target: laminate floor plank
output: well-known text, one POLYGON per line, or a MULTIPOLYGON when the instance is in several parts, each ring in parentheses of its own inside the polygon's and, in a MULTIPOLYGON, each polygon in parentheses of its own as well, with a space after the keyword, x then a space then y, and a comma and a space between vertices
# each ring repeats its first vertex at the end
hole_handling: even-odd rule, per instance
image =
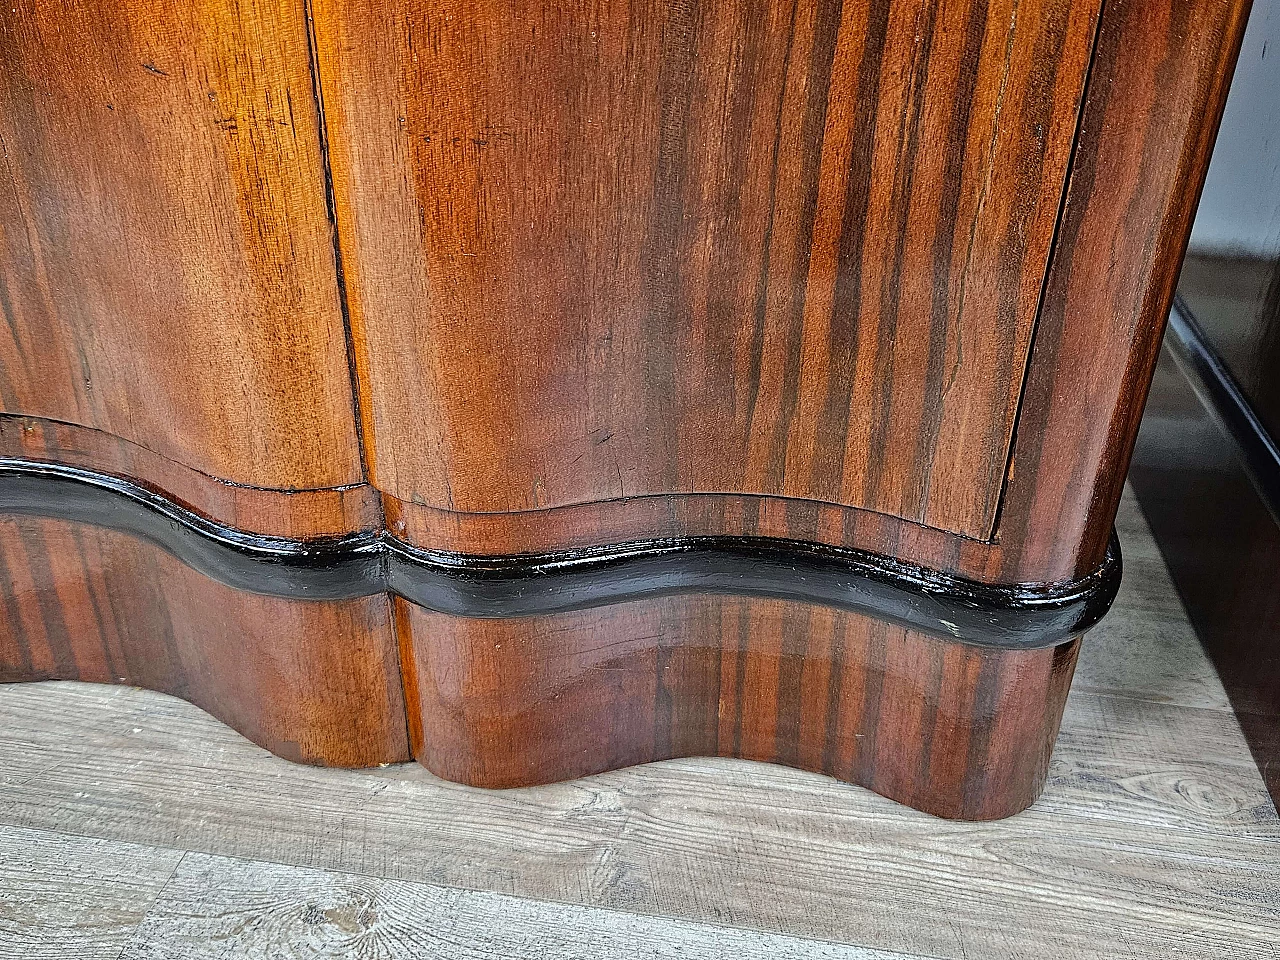
POLYGON ((1215 670, 1203 650, 1149 528, 1132 494, 1125 496, 1116 523, 1122 546, 1124 574, 1119 595, 1107 616, 1083 641, 1072 689, 1076 692, 1093 692, 1157 702, 1231 711, 1229 700, 1215 670))
POLYGON ((718 926, 413 882, 357 876, 233 858, 189 854, 120 955, 120 960, 197 960, 231 956, 263 959, 287 956, 393 959, 427 956, 444 960, 489 960, 506 957, 537 957, 546 960, 625 960, 676 956, 687 960, 906 960, 905 955, 718 926))
POLYGON ((179 851, 107 840, 70 837, 12 827, 0 827, 0 959, 11 960, 118 959, 144 916, 171 877, 184 855, 179 851))
MULTIPOLYGON (((1099 956, 1098 944, 1113 943, 1121 956, 1168 956, 1184 936, 1202 955, 1264 957, 1280 939, 1280 846, 1273 842, 1276 820, 1256 773, 1240 762, 1241 743, 1221 763, 1199 755, 1231 749, 1233 728, 1225 715, 1087 695, 1073 698, 1046 798, 1026 813, 1002 822, 976 825, 944 822, 820 776, 747 762, 690 759, 615 772, 567 784, 490 793, 441 782, 413 765, 356 773, 297 767, 270 756, 185 704, 140 691, 110 701, 105 724, 92 687, 61 685, 53 696, 36 687, 6 689, 0 700, 0 753, 39 751, 57 760, 13 790, 0 779, 0 822, 365 875, 439 884, 754 929, 938 957, 1010 956, 1055 949, 1057 956, 1099 956), (1181 723, 1139 756, 1127 736, 1106 736, 1105 703, 1122 722, 1132 711, 1164 709, 1181 723)), ((1160 731, 1163 723, 1138 720, 1134 729, 1160 731)))
POLYGON ((782 937, 771 950, 834 950, 838 944, 895 955, 943 958, 1280 957, 1280 823, 1215 675, 1189 629, 1142 521, 1127 503, 1120 535, 1132 542, 1128 579, 1115 611, 1087 641, 1043 798, 1024 814, 991 824, 951 824, 815 774, 733 760, 681 759, 545 787, 487 793, 438 780, 414 764, 350 772, 301 767, 272 757, 185 703, 145 691, 66 684, 0 686, 0 826, 60 834, 70 843, 116 842, 170 850, 186 859, 127 947, 138 956, 173 956, 198 931, 240 930, 217 956, 322 955, 336 944, 399 943, 407 924, 475 949, 459 956, 522 955, 545 921, 551 956, 574 956, 590 944, 636 944, 639 955, 712 956, 712 931, 728 930, 735 955, 750 956, 752 938, 782 937), (379 921, 351 933, 319 923, 304 901, 345 919, 376 903, 379 921), (218 873, 219 895, 197 898, 200 871, 218 873), (482 930, 502 916, 524 917, 508 929, 482 930))

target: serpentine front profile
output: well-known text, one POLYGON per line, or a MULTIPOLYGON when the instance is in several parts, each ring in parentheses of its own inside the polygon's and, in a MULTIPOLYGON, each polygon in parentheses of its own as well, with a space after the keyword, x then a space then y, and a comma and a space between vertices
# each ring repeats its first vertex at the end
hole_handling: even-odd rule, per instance
POLYGON ((995 0, 954 5, 883 0, 644 0, 638 5, 410 0, 190 4, 189 0, 18 0, 0 12, 0 307, 0 680, 70 679, 139 684, 187 698, 282 757, 355 767, 417 758, 440 776, 486 787, 519 787, 685 754, 732 755, 820 770, 945 817, 992 819, 1024 809, 1041 791, 1081 638, 1114 598, 1121 570, 1112 521, 1246 11, 1242 0, 995 0))

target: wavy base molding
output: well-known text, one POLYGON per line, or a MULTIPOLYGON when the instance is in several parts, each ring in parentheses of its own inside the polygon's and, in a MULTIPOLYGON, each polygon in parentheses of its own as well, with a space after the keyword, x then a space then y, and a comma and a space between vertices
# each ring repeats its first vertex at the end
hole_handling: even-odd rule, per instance
POLYGON ((829 774, 942 817, 989 820, 1023 810, 1040 793, 1075 662, 1079 635, 1106 611, 1119 583, 1119 555, 1114 545, 1101 569, 1071 584, 992 587, 856 551, 745 538, 643 543, 566 554, 481 558, 412 549, 384 533, 311 540, 256 536, 211 522, 128 480, 61 466, 11 460, 0 464, 0 680, 72 679, 141 685, 188 699, 279 756, 311 763, 354 767, 416 758, 441 777, 483 787, 513 787, 562 780, 638 763, 690 755, 723 755, 784 763, 829 774))

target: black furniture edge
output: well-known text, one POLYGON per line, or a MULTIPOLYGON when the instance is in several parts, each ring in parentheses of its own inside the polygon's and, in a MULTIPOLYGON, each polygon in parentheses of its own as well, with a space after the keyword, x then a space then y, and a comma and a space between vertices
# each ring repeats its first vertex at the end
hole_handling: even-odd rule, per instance
POLYGON ((720 536, 644 541, 554 553, 490 557, 427 550, 405 543, 385 532, 302 540, 252 534, 211 521, 132 481, 75 467, 16 459, 0 459, 0 513, 43 517, 96 525, 140 537, 222 584, 251 592, 294 599, 339 600, 390 592, 432 610, 473 619, 556 614, 610 604, 689 593, 768 598, 822 605, 862 614, 945 639, 1004 649, 1032 649, 1057 645, 1078 635, 1105 615, 1119 588, 1122 558, 1114 534, 1102 565, 1080 579, 1052 584, 985 584, 864 551, 782 539, 720 536))
POLYGON ((1209 342, 1190 309, 1180 297, 1176 297, 1167 324, 1165 343, 1192 390, 1233 440, 1243 468, 1273 517, 1280 523, 1280 450, 1224 362, 1209 342))
MULTIPOLYGON (((1129 478, 1193 627, 1215 668, 1273 801, 1280 804, 1280 594, 1275 583, 1280 566, 1280 453, 1274 436, 1187 304, 1178 299, 1171 312, 1146 418, 1137 438, 1129 478)), ((1224 327, 1230 317, 1206 314, 1203 319, 1214 328, 1224 327)), ((1236 290, 1234 307, 1251 300, 1254 290, 1236 290)), ((1274 324, 1275 317, 1253 317, 1274 324)))

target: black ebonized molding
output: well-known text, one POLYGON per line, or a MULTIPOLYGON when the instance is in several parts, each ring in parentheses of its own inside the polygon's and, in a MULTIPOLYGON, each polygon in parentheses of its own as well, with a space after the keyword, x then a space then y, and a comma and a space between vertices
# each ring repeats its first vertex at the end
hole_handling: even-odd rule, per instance
POLYGON ((1235 443, 1239 457, 1247 474, 1273 517, 1280 524, 1280 450, 1224 362, 1210 344, 1190 310, 1180 298, 1176 298, 1168 320, 1165 342, 1182 372, 1205 408, 1218 420, 1235 443))
POLYGON ((649 541, 546 554, 493 557, 424 550, 382 533, 304 540, 254 535, 210 521, 129 480, 56 464, 0 458, 0 514, 22 514, 91 524, 138 536, 223 584, 251 592, 297 599, 335 600, 390 592, 429 609, 464 617, 505 618, 543 615, 674 594, 705 593, 801 601, 851 611, 942 638, 997 648, 1041 648, 1067 641, 1102 619, 1118 591, 1121 573, 1120 548, 1114 534, 1103 564, 1079 580, 1054 584, 984 584, 868 552, 790 540, 724 536, 649 541))

